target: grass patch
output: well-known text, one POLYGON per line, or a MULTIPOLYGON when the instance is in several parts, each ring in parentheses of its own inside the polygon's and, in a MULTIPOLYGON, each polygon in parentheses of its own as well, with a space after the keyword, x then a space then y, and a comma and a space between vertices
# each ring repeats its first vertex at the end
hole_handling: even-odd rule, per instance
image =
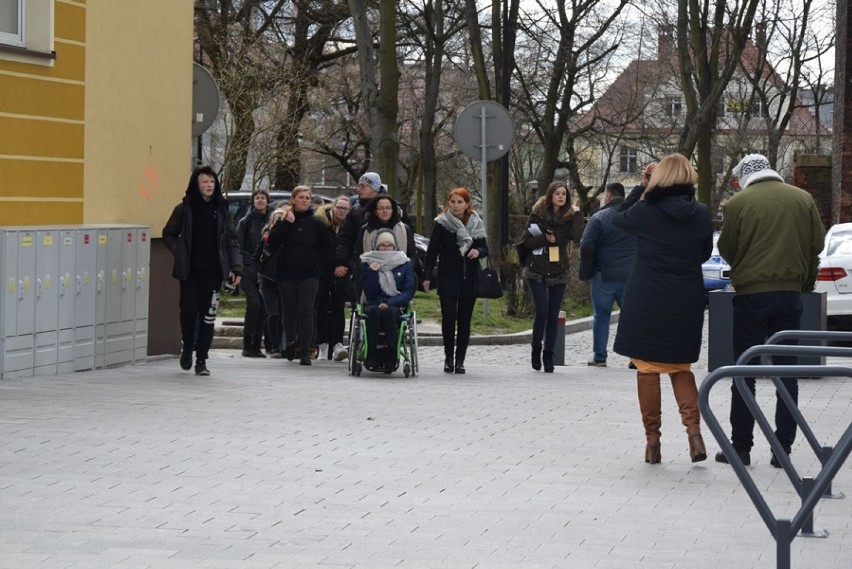
MULTIPOLYGON (((484 301, 480 298, 476 304, 471 325, 473 334, 504 334, 524 331, 532 328, 532 317, 519 318, 506 316, 505 297, 498 299, 489 299, 488 304, 488 318, 484 314, 484 301)), ((440 308, 439 299, 434 291, 428 294, 420 292, 416 293, 414 301, 414 306, 419 319, 440 322, 440 308)), ((242 318, 245 313, 245 297, 224 295, 220 300, 219 317, 242 318)), ((586 317, 593 315, 593 307, 587 303, 580 303, 567 297, 563 303, 567 321, 586 317)))

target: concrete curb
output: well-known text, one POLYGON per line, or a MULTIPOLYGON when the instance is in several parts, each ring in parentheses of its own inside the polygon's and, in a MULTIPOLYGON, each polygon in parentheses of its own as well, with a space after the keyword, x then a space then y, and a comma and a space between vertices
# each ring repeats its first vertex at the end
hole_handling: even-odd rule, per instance
MULTIPOLYGON (((228 318, 217 320, 216 331, 212 345, 213 349, 242 349, 242 327, 243 321, 239 319, 228 318)), ((506 345, 527 344, 531 342, 532 330, 527 330, 511 334, 483 335, 472 335, 470 339, 470 345, 506 345)), ((593 316, 565 322, 565 335, 588 330, 593 327, 593 316)), ((440 334, 430 333, 425 333, 421 331, 418 335, 418 344, 424 346, 442 346, 442 339, 440 334)), ((616 311, 611 315, 611 323, 617 323, 620 313, 616 311)))

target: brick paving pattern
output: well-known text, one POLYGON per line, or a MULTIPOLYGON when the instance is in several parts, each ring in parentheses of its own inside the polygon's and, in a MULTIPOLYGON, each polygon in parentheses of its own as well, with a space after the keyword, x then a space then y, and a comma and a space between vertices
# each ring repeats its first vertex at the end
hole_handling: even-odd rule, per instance
MULTIPOLYGON (((731 469, 711 461, 718 447, 705 429, 709 461, 692 465, 671 390, 664 379, 662 465, 643 463, 644 442, 633 377, 625 359, 611 353, 608 368, 589 368, 591 331, 566 337, 566 366, 549 375, 530 370, 527 346, 471 346, 464 377, 443 374, 441 347, 421 347, 421 376, 405 380, 400 373, 347 377, 345 363, 317 362, 309 368, 281 360, 248 360, 229 350, 214 351, 209 362, 212 377, 202 379, 181 371, 175 358, 136 367, 0 382, 0 568, 238 569, 331 568, 775 568, 775 543, 731 469)), ((852 568, 852 470, 847 462, 835 480, 834 489, 849 496, 844 500, 821 500, 815 511, 815 527, 830 530, 828 539, 794 539, 792 550, 793 567, 852 568)), ((852 420, 852 381, 826 379, 801 382, 801 406, 822 444, 833 444, 852 420)), ((800 503, 783 471, 770 467, 768 444, 758 434, 750 471, 779 517, 792 518, 800 503)), ((792 458, 800 474, 815 476, 819 465, 799 436, 792 458)), ((729 391, 726 385, 716 389, 711 403, 726 426, 729 391)), ((771 410, 775 396, 767 383, 759 383, 759 402, 771 410)), ((706 348, 697 368, 699 378, 706 372, 706 348)))

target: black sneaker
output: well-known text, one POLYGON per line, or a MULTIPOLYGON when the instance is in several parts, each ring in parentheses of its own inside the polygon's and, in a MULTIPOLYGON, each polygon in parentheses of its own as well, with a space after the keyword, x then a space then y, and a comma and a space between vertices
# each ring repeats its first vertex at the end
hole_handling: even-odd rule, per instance
MULTIPOLYGON (((739 457, 743 464, 747 466, 750 465, 750 453, 747 451, 736 451, 739 457)), ((727 457, 724 453, 720 451, 715 456, 715 461, 720 463, 729 464, 729 461, 727 457)))
MULTIPOLYGON (((783 466, 777 458, 773 451, 773 453, 771 454, 771 458, 770 463, 773 467, 781 469, 783 466)), ((788 451, 788 457, 790 453, 788 451)))
POLYGON ((195 366, 195 374, 199 376, 209 376, 210 372, 206 366, 206 361, 202 359, 197 359, 195 366))
POLYGON ((180 367, 184 370, 190 370, 192 367, 192 362, 193 356, 192 349, 187 348, 183 348, 180 355, 180 367))

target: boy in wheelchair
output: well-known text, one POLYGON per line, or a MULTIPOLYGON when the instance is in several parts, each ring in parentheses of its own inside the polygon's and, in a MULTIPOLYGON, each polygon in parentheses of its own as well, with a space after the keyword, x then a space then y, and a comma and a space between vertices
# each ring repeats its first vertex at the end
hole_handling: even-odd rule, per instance
POLYGON ((360 258, 363 265, 361 273, 363 294, 364 311, 366 315, 367 341, 367 358, 364 366, 370 369, 395 370, 397 365, 397 337, 400 318, 414 296, 416 284, 414 269, 405 252, 399 250, 394 235, 390 230, 383 229, 378 231, 374 241, 375 250, 363 253, 360 258))

